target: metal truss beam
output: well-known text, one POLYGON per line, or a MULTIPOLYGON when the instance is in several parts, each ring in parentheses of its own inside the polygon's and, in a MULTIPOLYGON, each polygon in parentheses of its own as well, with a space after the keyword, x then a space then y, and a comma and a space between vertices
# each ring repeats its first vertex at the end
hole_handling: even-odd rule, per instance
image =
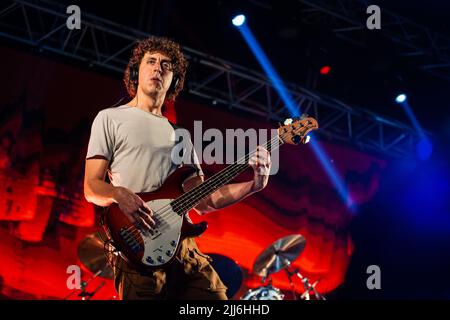
MULTIPOLYGON (((69 30, 66 26, 67 13, 64 6, 51 2, 24 0, 15 1, 4 1, 0 7, 0 36, 56 53, 94 65, 122 73, 129 59, 129 52, 137 39, 148 37, 149 34, 117 24, 82 11, 82 26, 80 30, 69 30)), ((391 156, 409 157, 413 155, 415 145, 420 136, 411 127, 397 121, 385 118, 366 110, 353 108, 335 99, 318 94, 291 83, 284 84, 301 112, 309 114, 317 119, 320 125, 319 134, 332 140, 349 143, 361 149, 391 156)), ((269 120, 281 122, 290 116, 268 78, 260 73, 221 59, 210 56, 185 46, 184 51, 190 63, 191 75, 187 82, 188 93, 208 99, 212 104, 232 109, 242 110, 269 120)))
MULTIPOLYGON (((381 30, 371 31, 367 30, 366 21, 369 16, 366 12, 368 5, 376 4, 366 0, 297 0, 299 4, 298 15, 303 22, 328 27, 341 39, 358 46, 367 47, 368 35, 372 32, 379 32, 395 44, 400 55, 407 57, 420 69, 443 79, 450 80, 450 37, 446 35, 433 31, 428 28, 381 7, 381 30)), ((252 3, 268 10, 273 10, 269 0, 251 0, 252 3)))

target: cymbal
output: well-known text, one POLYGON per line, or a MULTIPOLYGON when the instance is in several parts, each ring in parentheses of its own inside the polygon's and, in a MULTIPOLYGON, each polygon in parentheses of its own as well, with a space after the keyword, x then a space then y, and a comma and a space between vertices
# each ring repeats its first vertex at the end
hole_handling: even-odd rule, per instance
POLYGON ((274 242, 259 255, 256 260, 253 267, 253 272, 262 277, 266 277, 270 274, 276 273, 287 266, 294 261, 304 249, 306 242, 305 238, 299 234, 294 234, 281 238, 274 242))
POLYGON ((100 238, 97 232, 92 234, 87 235, 80 243, 78 247, 78 256, 80 260, 84 267, 85 267, 94 274, 101 271, 100 276, 105 278, 112 279, 113 277, 113 271, 108 262, 104 250, 104 242, 100 238))

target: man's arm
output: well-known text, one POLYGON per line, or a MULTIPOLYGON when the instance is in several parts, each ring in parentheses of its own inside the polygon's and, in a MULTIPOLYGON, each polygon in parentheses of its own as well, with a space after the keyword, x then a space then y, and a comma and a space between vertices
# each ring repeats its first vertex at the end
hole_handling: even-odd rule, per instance
MULTIPOLYGON (((242 200, 246 197, 255 192, 257 192, 253 190, 253 181, 248 181, 248 182, 229 184, 223 186, 209 196, 201 200, 197 206, 194 209, 201 214, 203 214, 221 209, 229 206, 242 200)), ((183 185, 185 191, 188 191, 200 184, 204 181, 203 176, 195 176, 185 181, 183 185)))
POLYGON ((87 160, 85 166, 84 189, 84 194, 87 201, 95 204, 99 206, 108 206, 112 204, 117 202, 114 193, 116 192, 116 188, 112 185, 105 182, 105 178, 109 161, 101 157, 94 157, 87 160))
POLYGON ((145 227, 150 228, 155 224, 152 218, 151 219, 152 212, 151 210, 142 199, 130 190, 123 187, 116 187, 104 181, 109 161, 103 157, 99 156, 95 156, 86 160, 84 184, 84 192, 86 200, 99 206, 108 206, 114 203, 118 204, 122 212, 127 215, 130 221, 142 223, 145 227))
MULTIPOLYGON (((267 185, 271 165, 270 160, 270 156, 267 150, 261 147, 258 147, 258 152, 250 159, 249 163, 254 171, 254 177, 253 181, 239 183, 229 184, 223 186, 209 196, 200 201, 198 205, 194 208, 201 214, 203 214, 225 208, 242 200, 248 196, 261 190, 267 185)), ((184 191, 188 191, 195 187, 203 182, 203 176, 195 176, 185 181, 183 185, 184 191)))

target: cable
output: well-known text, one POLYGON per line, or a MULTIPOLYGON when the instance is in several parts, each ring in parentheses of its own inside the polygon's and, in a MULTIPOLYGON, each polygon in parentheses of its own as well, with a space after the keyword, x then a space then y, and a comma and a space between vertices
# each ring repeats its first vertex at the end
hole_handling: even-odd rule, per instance
POLYGON ((126 97, 124 96, 122 96, 116 103, 109 107, 112 108, 117 107, 126 97))

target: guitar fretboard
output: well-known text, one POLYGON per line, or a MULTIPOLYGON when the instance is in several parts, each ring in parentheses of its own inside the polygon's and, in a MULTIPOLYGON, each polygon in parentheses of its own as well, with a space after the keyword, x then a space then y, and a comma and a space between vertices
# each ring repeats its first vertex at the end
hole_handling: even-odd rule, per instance
MULTIPOLYGON (((178 198, 172 201, 171 205, 175 212, 181 215, 194 207, 204 198, 205 198, 223 186, 231 181, 249 167, 249 159, 255 154, 256 150, 254 150, 235 162, 206 180, 201 184, 187 192, 178 198)), ((270 152, 279 147, 283 142, 279 135, 275 137, 263 146, 270 152)))

